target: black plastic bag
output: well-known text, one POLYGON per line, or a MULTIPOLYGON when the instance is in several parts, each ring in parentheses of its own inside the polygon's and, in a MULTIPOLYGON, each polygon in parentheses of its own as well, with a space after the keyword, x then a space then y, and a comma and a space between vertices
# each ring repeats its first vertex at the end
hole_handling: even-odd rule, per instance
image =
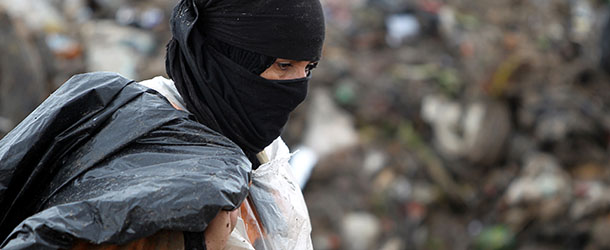
POLYGON ((143 237, 149 236, 162 229, 196 232, 204 231, 208 223, 222 210, 231 210, 239 207, 247 195, 251 166, 243 152, 231 141, 197 122, 186 112, 174 109, 166 99, 156 92, 113 73, 92 73, 73 77, 53 94, 0 142, 0 238, 4 240, 1 249, 41 248, 45 249, 70 248, 76 238, 98 244, 102 243, 121 244, 143 237))

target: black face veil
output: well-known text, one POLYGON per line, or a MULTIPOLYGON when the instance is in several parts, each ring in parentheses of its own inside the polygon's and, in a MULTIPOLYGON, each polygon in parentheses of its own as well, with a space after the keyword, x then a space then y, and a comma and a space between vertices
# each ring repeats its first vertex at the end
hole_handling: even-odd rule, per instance
POLYGON ((280 135, 291 111, 303 101, 306 95, 308 78, 281 81, 267 80, 259 76, 276 58, 304 61, 316 61, 320 59, 324 37, 324 19, 322 9, 318 0, 182 0, 176 7, 170 20, 173 38, 168 45, 166 66, 167 72, 185 101, 188 110, 193 113, 199 122, 221 133, 239 145, 252 160, 253 155, 261 151, 276 138, 280 135))

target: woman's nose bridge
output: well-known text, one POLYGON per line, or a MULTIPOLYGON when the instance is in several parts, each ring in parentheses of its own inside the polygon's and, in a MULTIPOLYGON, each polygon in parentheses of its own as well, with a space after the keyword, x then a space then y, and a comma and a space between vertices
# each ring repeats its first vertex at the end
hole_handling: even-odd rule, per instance
POLYGON ((298 78, 303 78, 307 76, 307 67, 299 67, 297 71, 296 70, 296 74, 295 77, 298 78))
POLYGON ((282 78, 286 80, 293 79, 305 78, 307 75, 306 69, 299 69, 291 72, 290 74, 286 75, 283 77, 282 78))
POLYGON ((305 78, 307 75, 307 70, 304 66, 304 68, 299 70, 299 74, 298 78, 305 78))

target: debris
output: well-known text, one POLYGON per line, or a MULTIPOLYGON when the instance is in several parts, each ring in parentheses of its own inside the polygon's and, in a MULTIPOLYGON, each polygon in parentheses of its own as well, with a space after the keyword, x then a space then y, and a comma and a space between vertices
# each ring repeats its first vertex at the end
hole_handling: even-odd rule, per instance
POLYGON ((466 195, 449 174, 442 163, 442 162, 432 151, 432 150, 425 145, 422 140, 413 130, 412 125, 404 124, 399 132, 401 139, 405 141, 406 144, 413 148, 424 163, 427 171, 433 181, 453 200, 459 202, 463 202, 467 199, 466 195))
POLYGON ((564 199, 569 199, 571 195, 571 185, 569 176, 560 167, 556 161, 552 156, 543 154, 536 154, 531 156, 526 160, 521 177, 515 180, 510 186, 507 191, 506 197, 508 204, 528 203, 532 202, 539 203, 545 202, 557 197, 564 199))
POLYGON ((579 181, 574 184, 574 194, 575 198, 570 208, 570 217, 574 220, 578 220, 603 211, 606 209, 610 208, 610 188, 602 182, 596 181, 579 181))
POLYGON ((323 157, 334 152, 353 146, 359 141, 353 125, 352 119, 350 115, 336 107, 327 91, 315 90, 310 94, 311 104, 308 121, 308 126, 305 132, 304 141, 304 145, 312 149, 319 157, 323 157))
POLYGON ((347 249, 356 250, 365 250, 374 248, 376 239, 379 235, 381 231, 378 219, 373 215, 366 213, 350 213, 343 217, 342 231, 344 236, 345 242, 347 249))
POLYGON ((592 239, 593 243, 597 248, 601 249, 605 249, 610 247, 610 239, 608 236, 610 233, 610 217, 607 215, 599 219, 594 223, 592 231, 592 239))
POLYGON ((0 136, 3 136, 23 119, 42 102, 48 93, 48 86, 45 85, 45 69, 43 66, 43 59, 32 36, 22 32, 16 22, 6 13, 0 9, 0 31, 2 31, 0 38, 0 82, 0 112, 1 122, 0 136))
POLYGON ((414 38, 419 32, 420 28, 419 22, 416 17, 410 14, 398 14, 394 15, 391 15, 386 18, 387 34, 386 40, 389 46, 394 48, 399 47, 402 43, 408 39, 414 38))
POLYGON ((135 28, 120 26, 108 21, 89 22, 83 26, 82 31, 86 45, 87 63, 90 71, 106 71, 117 72, 131 79, 140 79, 138 72, 139 65, 143 64, 146 55, 152 52, 155 45, 155 41, 151 34, 142 31, 135 28))
POLYGON ((296 150, 292 157, 290 161, 292 168, 292 172, 301 189, 304 188, 319 158, 318 154, 308 147, 302 146, 296 150))
POLYGON ((491 165, 498 161, 501 157, 502 151, 505 146, 511 127, 508 110, 502 103, 491 101, 477 100, 464 107, 456 102, 450 101, 443 97, 437 96, 429 96, 424 99, 422 106, 422 115, 424 119, 432 124, 436 141, 440 151, 450 158, 456 158, 463 157, 476 164, 491 165))
POLYGON ((0 117, 0 135, 4 135, 10 131, 14 126, 14 123, 9 119, 4 117, 0 117))
POLYGON ((405 247, 402 239, 400 238, 391 238, 393 239, 389 239, 380 249, 381 250, 400 250, 405 248, 403 247, 405 247))
POLYGON ((68 26, 66 21, 58 9, 49 1, 27 0, 4 0, 0 2, 0 6, 3 7, 12 18, 22 19, 30 30, 36 32, 58 32, 65 31, 68 26))
POLYGON ((506 226, 500 225, 494 225, 496 226, 487 227, 480 233, 475 242, 475 249, 482 250, 504 250, 513 249, 515 244, 516 244, 515 240, 514 235, 506 226))
POLYGON ((571 10, 572 20, 571 27, 572 25, 572 35, 575 41, 581 43, 589 39, 589 33, 593 30, 594 20, 595 17, 591 6, 589 1, 583 0, 577 0, 572 2, 572 6, 571 10))
POLYGON ((387 156, 384 152, 376 150, 369 152, 365 155, 365 159, 363 165, 363 171, 364 171, 366 175, 373 175, 383 168, 385 165, 387 161, 387 156))
POLYGON ((127 6, 121 6, 117 11, 115 15, 116 22, 121 25, 127 26, 136 24, 137 18, 137 12, 135 8, 127 6))
POLYGON ((65 35, 54 33, 56 34, 50 34, 46 37, 46 41, 47 45, 56 56, 67 59, 73 59, 82 56, 82 46, 76 40, 69 37, 65 35))
POLYGON ((603 70, 608 74, 610 74, 610 15, 609 15, 604 23, 602 32, 600 40, 600 55, 601 53, 600 61, 600 65, 603 70))
POLYGON ((156 8, 149 8, 143 11, 140 16, 139 21, 138 23, 140 27, 147 29, 151 29, 161 25, 164 19, 164 12, 159 8, 154 7, 156 8))

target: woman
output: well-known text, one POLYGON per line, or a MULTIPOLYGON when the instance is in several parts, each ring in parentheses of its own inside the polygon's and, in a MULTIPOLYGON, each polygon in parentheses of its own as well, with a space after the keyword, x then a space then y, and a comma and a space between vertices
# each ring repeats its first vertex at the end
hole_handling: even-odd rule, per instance
POLYGON ((278 138, 290 112, 305 98, 311 70, 320 57, 324 34, 324 20, 319 0, 182 0, 175 9, 170 22, 173 36, 168 46, 166 68, 173 82, 157 78, 140 84, 111 73, 95 73, 76 76, 67 82, 0 142, 0 235, 3 249, 44 248, 71 248, 77 241, 92 244, 125 244, 161 232, 183 232, 184 247, 188 249, 220 248, 231 229, 235 219, 236 209, 242 205, 248 194, 252 168, 256 169, 264 158, 263 150, 278 138))

